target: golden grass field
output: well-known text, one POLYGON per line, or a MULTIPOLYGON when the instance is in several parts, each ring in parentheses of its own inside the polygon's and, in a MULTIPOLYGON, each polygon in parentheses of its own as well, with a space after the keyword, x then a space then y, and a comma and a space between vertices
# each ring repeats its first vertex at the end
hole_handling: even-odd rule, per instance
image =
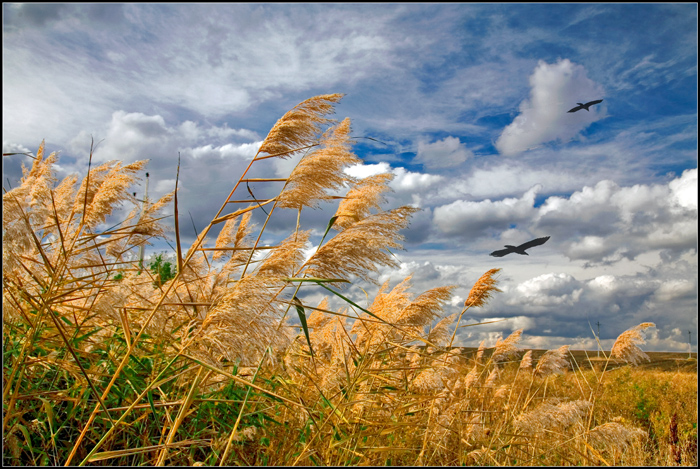
MULTIPOLYGON (((381 209, 391 173, 353 180, 342 169, 359 161, 351 151, 350 120, 337 122, 327 118, 342 95, 322 95, 301 102, 277 122, 211 222, 189 248, 180 245, 177 190, 141 208, 130 194, 147 161, 123 165, 115 160, 90 169, 83 181, 74 175, 58 182, 54 174, 55 154, 45 156, 42 143, 31 168, 26 168, 21 184, 3 194, 3 463, 7 465, 456 465, 697 465, 697 359, 643 352, 644 332, 654 323, 631 324, 592 367, 585 353, 564 347, 540 352, 519 349, 522 330, 473 350, 452 347, 464 314, 498 294, 498 268, 487 271, 472 287, 461 313, 443 317, 442 308, 455 286, 439 286, 414 294, 409 277, 396 285, 384 284, 365 309, 344 296, 344 285, 357 279, 372 281, 379 266, 396 266, 390 251, 401 247, 401 234, 416 208, 381 209), (302 211, 328 200, 339 201, 317 250, 306 255, 311 231, 292 225, 287 238, 274 247, 259 244, 268 221, 282 210, 302 211), (244 187, 250 168, 294 154, 303 155, 274 199, 247 199, 244 187), (142 244, 167 235, 175 238, 175 265, 141 265, 136 254, 142 244), (102 226, 120 205, 136 207, 116 225, 104 230, 102 226), (306 291, 324 291, 328 297, 319 304, 303 304, 306 291), (251 224, 251 211, 264 209, 268 219, 261 227, 251 224), (175 211, 174 233, 160 213, 168 206, 175 211)), ((256 178, 256 184, 281 182, 256 178)))

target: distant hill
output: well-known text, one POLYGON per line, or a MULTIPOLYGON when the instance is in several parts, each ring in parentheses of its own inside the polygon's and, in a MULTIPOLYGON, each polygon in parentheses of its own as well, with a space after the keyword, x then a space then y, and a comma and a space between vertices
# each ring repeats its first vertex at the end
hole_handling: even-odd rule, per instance
MULTIPOLYGON (((692 353, 690 359, 688 353, 676 352, 645 352, 649 357, 651 361, 637 365, 637 367, 666 371, 697 372, 697 353, 692 353)), ((591 367, 591 363, 600 363, 602 367, 606 361, 601 352, 599 358, 596 351, 574 350, 570 350, 579 367, 583 369, 591 367)), ((463 347, 459 347, 461 354, 468 358, 476 354, 478 348, 463 347)), ((534 363, 547 351, 543 349, 533 349, 532 357, 534 363)), ((619 360, 611 359, 608 365, 608 369, 616 368, 626 364, 619 360)), ((493 348, 484 351, 487 358, 492 352, 493 348)), ((521 356, 528 350, 523 349, 521 356)))

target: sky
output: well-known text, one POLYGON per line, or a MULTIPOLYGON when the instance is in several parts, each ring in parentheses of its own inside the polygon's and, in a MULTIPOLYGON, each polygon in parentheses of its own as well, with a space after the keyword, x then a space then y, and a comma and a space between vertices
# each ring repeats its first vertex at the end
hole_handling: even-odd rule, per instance
MULTIPOLYGON (((439 286, 456 285, 444 315, 459 313, 474 283, 489 269, 500 268, 498 288, 487 306, 468 310, 461 324, 502 321, 459 329, 457 346, 491 345, 522 327, 522 348, 596 349, 592 328, 608 351, 620 333, 645 321, 657 324, 646 335, 645 351, 689 351, 697 351, 698 311, 697 173, 698 151, 698 8, 696 3, 582 4, 370 4, 242 4, 3 4, 3 152, 35 152, 43 139, 48 152, 59 151, 58 178, 86 171, 91 139, 98 143, 92 162, 148 160, 150 199, 174 190, 178 153, 181 159, 179 200, 183 246, 212 219, 274 123, 297 103, 320 94, 344 93, 334 118, 351 118, 355 152, 363 163, 347 170, 359 178, 386 171, 395 174, 384 208, 412 205, 420 208, 403 234, 405 250, 395 252, 399 268, 381 268, 375 279, 395 285, 410 274, 414 295, 439 286), (548 243, 528 250, 529 256, 490 257, 489 252, 549 235, 548 243), (578 104, 601 98, 602 102, 574 113, 566 112, 578 104)), ((316 244, 336 207, 326 204, 302 214, 302 225, 313 228, 316 244)), ((288 210, 268 225, 262 242, 273 243, 290 233, 297 215, 288 210)), ((3 188, 15 187, 30 156, 3 156, 3 188)), ((273 159, 255 174, 285 178, 297 161, 273 159)), ((345 293, 363 306, 378 288, 358 282, 345 293)), ((273 195, 262 184, 252 185, 258 196, 273 195)), ((157 242, 148 253, 172 250, 167 244, 157 242)), ((308 293, 309 305, 321 299, 321 291, 308 293)), ((261 225, 265 215, 257 209, 253 220, 261 225)))

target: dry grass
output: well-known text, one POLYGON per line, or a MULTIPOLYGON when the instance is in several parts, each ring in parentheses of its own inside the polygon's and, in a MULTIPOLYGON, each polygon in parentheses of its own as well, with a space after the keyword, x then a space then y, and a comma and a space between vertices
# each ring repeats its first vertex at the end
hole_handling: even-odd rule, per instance
MULTIPOLYGON (((464 312, 484 305, 497 291, 497 269, 489 270, 474 285, 461 313, 443 317, 443 308, 455 286, 438 286, 420 294, 411 293, 410 276, 395 286, 386 283, 365 310, 344 296, 339 287, 358 278, 373 281, 378 267, 397 265, 391 251, 399 248, 414 207, 380 208, 391 177, 387 173, 356 182, 342 171, 358 160, 351 150, 349 120, 337 124, 326 117, 342 95, 326 95, 305 100, 278 121, 214 218, 177 262, 176 277, 163 282, 137 263, 138 246, 169 231, 157 213, 172 200, 172 193, 142 211, 137 207, 117 226, 105 230, 102 225, 120 204, 134 203, 128 192, 146 162, 123 166, 115 161, 92 169, 83 181, 71 176, 56 186, 54 153, 44 159, 43 144, 20 186, 3 195, 3 460, 4 464, 181 465, 523 465, 696 464, 697 383, 682 375, 658 376, 629 367, 610 369, 609 355, 602 368, 571 370, 568 346, 545 352, 538 360, 518 348, 521 329, 468 357, 451 347, 464 312), (306 151, 277 197, 264 202, 267 218, 262 227, 252 226, 249 215, 263 203, 237 203, 237 192, 250 167, 267 158, 282 157, 306 151), (269 219, 282 209, 299 211, 339 197, 339 206, 315 252, 306 258, 312 233, 296 225, 277 246, 261 248, 259 243, 269 219), (329 297, 314 307, 299 299, 309 290, 321 290, 342 301, 343 307, 331 309, 329 297), (212 245, 210 233, 220 230, 212 245)), ((646 322, 620 335, 611 354, 635 365, 644 359, 642 331, 653 324, 646 322)))

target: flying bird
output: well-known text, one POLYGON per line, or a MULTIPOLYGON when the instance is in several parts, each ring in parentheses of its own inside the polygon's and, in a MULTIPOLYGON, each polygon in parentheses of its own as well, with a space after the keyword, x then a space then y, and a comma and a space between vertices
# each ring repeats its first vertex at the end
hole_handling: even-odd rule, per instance
POLYGON ((505 245, 506 249, 498 250, 490 253, 491 256, 498 257, 502 257, 506 255, 511 253, 515 253, 523 255, 529 255, 525 250, 536 246, 542 245, 550 239, 550 235, 546 237, 538 238, 525 243, 518 246, 505 245))
POLYGON ((603 99, 599 99, 601 100, 596 100, 583 104, 585 103, 577 103, 578 105, 579 106, 575 107, 568 111, 570 113, 576 112, 582 109, 589 111, 589 107, 593 105, 597 104, 603 101, 603 99))

